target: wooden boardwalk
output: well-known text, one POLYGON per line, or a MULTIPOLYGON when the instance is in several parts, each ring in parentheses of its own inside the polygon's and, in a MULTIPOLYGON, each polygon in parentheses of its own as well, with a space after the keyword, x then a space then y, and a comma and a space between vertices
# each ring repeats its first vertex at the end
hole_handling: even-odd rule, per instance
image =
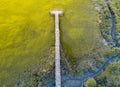
POLYGON ((61 87, 61 76, 60 63, 60 37, 59 24, 59 15, 62 15, 64 13, 62 11, 54 10, 50 12, 52 13, 51 14, 55 16, 55 77, 56 87, 61 87))

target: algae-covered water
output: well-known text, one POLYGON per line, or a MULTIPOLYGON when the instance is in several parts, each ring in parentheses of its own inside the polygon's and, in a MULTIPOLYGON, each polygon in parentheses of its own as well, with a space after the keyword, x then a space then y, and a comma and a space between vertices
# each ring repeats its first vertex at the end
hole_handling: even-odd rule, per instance
MULTIPOLYGON (((93 51, 101 46, 101 43, 99 43, 101 39, 99 30, 97 24, 97 13, 94 8, 93 3, 89 0, 36 0, 0 0, 0 87, 13 87, 20 79, 25 77, 27 78, 32 74, 36 73, 37 71, 41 77, 39 78, 43 78, 43 73, 49 73, 52 67, 54 67, 54 57, 55 51, 54 46, 55 48, 54 41, 54 19, 50 14, 50 10, 55 8, 62 9, 64 13, 64 15, 60 18, 60 22, 61 46, 64 51, 63 51, 69 61, 68 61, 71 67, 74 67, 74 65, 78 64, 78 60, 80 60, 85 59, 84 55, 93 51)), ((34 79, 32 77, 31 82, 27 83, 30 85, 34 79)), ((73 68, 73 70, 71 72, 75 70, 73 68)))

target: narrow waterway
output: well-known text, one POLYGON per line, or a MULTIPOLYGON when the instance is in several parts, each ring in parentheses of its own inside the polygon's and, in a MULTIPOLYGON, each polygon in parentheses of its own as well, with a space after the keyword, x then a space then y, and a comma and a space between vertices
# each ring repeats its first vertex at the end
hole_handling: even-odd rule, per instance
POLYGON ((116 31, 117 33, 116 28, 116 22, 115 15, 109 4, 108 5, 107 0, 105 0, 105 2, 108 8, 110 14, 111 26, 111 32, 110 30, 111 37, 111 41, 112 45, 116 47, 120 47, 119 43, 118 42, 118 38, 116 36, 116 31))
MULTIPOLYGON (((120 59, 120 52, 118 53, 117 53, 114 55, 108 58, 106 58, 108 59, 104 61, 104 62, 98 70, 95 71, 97 72, 86 74, 80 77, 75 77, 61 76, 63 77, 62 80, 62 87, 66 86, 67 87, 74 87, 78 86, 81 87, 79 86, 83 87, 83 85, 82 85, 84 82, 85 81, 89 78, 93 78, 97 76, 104 71, 104 70, 109 63, 116 61, 120 59)), ((54 87, 55 85, 55 81, 53 81, 49 83, 42 87, 54 87)))

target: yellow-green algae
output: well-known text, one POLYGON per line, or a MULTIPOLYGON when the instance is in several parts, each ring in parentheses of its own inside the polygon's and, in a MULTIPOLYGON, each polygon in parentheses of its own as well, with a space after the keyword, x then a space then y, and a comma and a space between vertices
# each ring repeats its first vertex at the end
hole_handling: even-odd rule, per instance
POLYGON ((54 20, 52 16, 50 14, 50 10, 56 8, 63 9, 64 13, 63 17, 61 17, 60 22, 61 22, 60 26, 61 30, 61 44, 63 47, 66 54, 70 59, 71 62, 75 61, 74 59, 88 53, 89 52, 95 49, 98 45, 99 34, 96 22, 97 18, 97 15, 90 0, 0 0, 0 87, 13 87, 16 82, 17 82, 19 78, 19 74, 23 73, 25 70, 29 69, 33 70, 37 67, 41 65, 44 65, 43 69, 39 67, 40 71, 47 72, 50 66, 54 65, 54 20))

